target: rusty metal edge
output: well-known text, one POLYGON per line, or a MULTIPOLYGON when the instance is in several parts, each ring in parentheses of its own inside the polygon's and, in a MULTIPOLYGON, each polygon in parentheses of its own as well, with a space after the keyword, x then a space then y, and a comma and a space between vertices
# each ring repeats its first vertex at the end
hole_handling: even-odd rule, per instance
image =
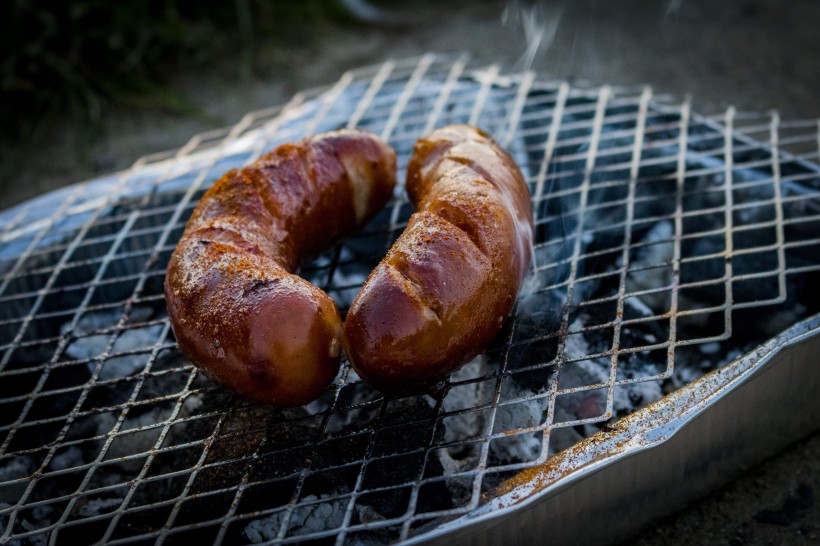
POLYGON ((657 519, 708 493, 818 428, 820 418, 820 313, 801 322, 746 355, 618 421, 610 430, 602 431, 549 459, 545 464, 524 471, 487 493, 478 508, 425 534, 408 539, 404 544, 462 544, 479 545, 504 543, 525 544, 612 544, 633 534, 657 519))

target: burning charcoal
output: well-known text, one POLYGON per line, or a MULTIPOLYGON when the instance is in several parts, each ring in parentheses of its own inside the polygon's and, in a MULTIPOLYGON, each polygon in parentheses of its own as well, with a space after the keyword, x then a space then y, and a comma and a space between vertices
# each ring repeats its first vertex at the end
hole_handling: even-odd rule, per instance
POLYGON ((369 524, 402 516, 406 512, 409 499, 409 489, 403 488, 404 489, 385 490, 366 493, 358 497, 356 501, 354 516, 360 523, 369 524))
MULTIPOLYGON (((342 524, 347 503, 345 499, 340 499, 318 502, 319 498, 314 495, 310 495, 301 500, 301 505, 293 509, 288 524, 288 533, 292 535, 298 535, 314 533, 336 528, 342 524)), ((245 527, 245 535, 251 543, 259 543, 275 539, 284 521, 286 511, 278 511, 265 518, 254 520, 245 527)))
MULTIPOLYGON (((485 413, 480 411, 462 413, 443 420, 444 428, 442 443, 456 442, 466 438, 474 438, 483 434, 486 428, 485 413)), ((442 403, 442 409, 446 412, 469 408, 476 406, 479 400, 485 400, 491 393, 486 392, 489 386, 486 382, 474 383, 451 389, 442 403)), ((455 445, 444 450, 438 450, 439 461, 447 474, 457 472, 474 466, 480 454, 475 443, 464 443, 455 445)), ((467 364, 457 373, 461 376, 478 377, 484 376, 489 370, 486 357, 480 356, 467 364)))
MULTIPOLYGON (((143 453, 152 449, 160 432, 159 428, 150 426, 167 419, 167 409, 160 407, 155 407, 150 411, 143 413, 129 413, 120 428, 120 432, 133 431, 118 436, 116 440, 112 443, 108 453, 108 458, 117 458, 136 453, 143 453)), ((107 412, 99 415, 97 429, 97 434, 104 436, 110 432, 118 419, 113 414, 107 412)), ((142 460, 135 460, 135 464, 142 465, 142 460)))
POLYGON ((70 468, 74 468, 85 464, 85 462, 82 450, 76 446, 71 446, 71 447, 55 455, 52 459, 49 465, 53 470, 62 470, 70 468))
MULTIPOLYGON (((51 506, 46 505, 44 506, 39 506, 30 511, 31 521, 27 518, 18 518, 15 523, 14 527, 17 532, 29 532, 41 528, 43 522, 51 522, 54 512, 51 506)), ((36 546, 46 546, 49 535, 45 534, 35 535, 27 537, 23 540, 12 540, 8 544, 15 546, 27 545, 36 546)), ((0 516, 0 534, 4 533, 7 522, 6 516, 0 516)), ((0 509, 6 509, 12 505, 0 502, 0 509)))
POLYGON ((283 522, 284 512, 276 512, 265 518, 254 520, 245 527, 244 534, 251 543, 259 543, 269 541, 275 539, 283 522))
POLYGON ((6 460, 0 463, 0 483, 5 484, 0 490, 0 504, 4 503, 16 503, 19 499, 20 495, 25 491, 27 484, 24 480, 9 486, 8 482, 21 479, 30 476, 33 469, 33 461, 26 457, 15 457, 6 460))
POLYGON ((644 303, 642 299, 635 297, 631 297, 624 300, 625 316, 651 317, 655 315, 655 312, 648 306, 644 303))
MULTIPOLYGON (((366 427, 376 418, 381 404, 380 400, 381 395, 370 386, 362 382, 353 382, 343 386, 337 406, 340 409, 333 413, 326 427, 326 433, 330 435, 340 435, 366 427), (351 408, 345 410, 341 408, 351 408)), ((308 406, 311 410, 316 406, 308 406)))
POLYGON ((528 291, 531 285, 525 279, 524 291, 519 296, 515 313, 515 341, 532 339, 545 336, 555 332, 561 323, 561 312, 566 300, 566 294, 558 290, 536 291, 528 291))
POLYGON ((800 302, 789 298, 786 303, 786 308, 767 315, 767 320, 758 322, 763 329, 763 336, 772 337, 792 326, 802 318, 808 315, 808 310, 807 306, 800 302))
MULTIPOLYGON (((561 367, 559 382, 559 389, 609 383, 611 361, 607 358, 599 358, 567 363, 561 367)), ((662 396, 660 385, 655 381, 626 384, 613 390, 613 411, 619 415, 623 415, 658 399, 662 396)), ((639 357, 633 356, 620 363, 619 370, 622 377, 628 379, 651 376, 657 373, 655 363, 642 361, 639 357)), ((589 346, 589 338, 600 335, 600 331, 592 330, 583 333, 567 336, 566 354, 586 355, 596 351, 589 346)), ((570 407, 564 408, 571 420, 593 417, 581 405, 574 410, 570 407)), ((580 329, 582 323, 573 323, 571 330, 580 329)), ((649 332, 643 336, 653 335, 649 332)))
POLYGON ((79 510, 80 515, 87 517, 94 516, 113 511, 122 504, 122 498, 94 498, 82 506, 79 510))
MULTIPOLYGON (((654 266, 672 263, 674 249, 671 242, 663 243, 671 240, 674 232, 672 222, 664 221, 656 224, 649 230, 641 242, 648 244, 636 252, 636 257, 630 264, 630 268, 639 270, 630 272, 626 278, 626 293, 631 293, 644 290, 671 285, 671 268, 657 267, 645 269, 639 269, 642 266, 654 266)), ((665 291, 641 295, 640 299, 643 304, 653 312, 649 315, 659 315, 668 311, 667 299, 668 295, 665 291)), ((639 305, 634 298, 630 298, 633 306, 639 305)))
MULTIPOLYGON (((61 334, 66 335, 70 333, 76 338, 66 349, 66 353, 69 357, 79 360, 89 360, 104 354, 111 340, 111 332, 93 336, 94 331, 110 328, 118 323, 122 315, 120 310, 84 314, 74 329, 69 331, 70 324, 66 323, 61 328, 61 334)), ((119 334, 110 351, 112 354, 143 349, 156 343, 163 329, 163 324, 155 324, 146 327, 125 329, 119 334)), ((144 355, 134 355, 127 358, 119 359, 116 366, 105 364, 100 373, 99 379, 104 380, 131 375, 143 369, 146 360, 144 355)), ((148 319, 154 312, 151 308, 135 307, 129 315, 130 322, 141 322, 148 319)), ((89 369, 93 372, 97 362, 88 362, 89 369)))
MULTIPOLYGON (((731 348, 719 343, 715 343, 719 348, 718 353, 703 352, 703 346, 688 347, 686 352, 678 348, 679 354, 686 357, 676 359, 677 363, 669 382, 671 384, 665 389, 669 392, 698 379, 707 373, 734 361, 747 351, 735 347, 731 348), (707 356, 719 357, 712 359, 707 356)), ((714 346, 708 346, 706 351, 712 351, 714 346)))
MULTIPOLYGON (((585 436, 581 434, 573 427, 561 427, 550 430, 549 455, 553 455, 570 447, 583 440, 585 436)), ((571 420, 566 416, 561 414, 556 407, 556 418, 565 421, 571 420)))
MULTIPOLYGON (((541 424, 549 400, 545 397, 521 403, 502 406, 497 409, 494 426, 495 430, 508 432, 521 427, 521 423, 541 424)), ((490 448, 490 458, 498 464, 508 464, 535 460, 541 452, 542 444, 540 437, 528 434, 515 436, 515 442, 494 442, 490 448)), ((522 388, 521 396, 525 396, 532 393, 522 388)))
MULTIPOLYGON (((624 386, 617 386, 615 389, 614 408, 617 416, 622 416, 627 415, 632 412, 660 399, 664 394, 659 380, 654 380, 650 381, 644 381, 628 384, 624 386), (629 401, 628 405, 623 403, 623 399, 619 391, 624 391, 629 401)), ((651 376, 655 370, 651 368, 648 370, 640 370, 637 366, 633 368, 629 367, 625 375, 630 378, 636 378, 651 376)))

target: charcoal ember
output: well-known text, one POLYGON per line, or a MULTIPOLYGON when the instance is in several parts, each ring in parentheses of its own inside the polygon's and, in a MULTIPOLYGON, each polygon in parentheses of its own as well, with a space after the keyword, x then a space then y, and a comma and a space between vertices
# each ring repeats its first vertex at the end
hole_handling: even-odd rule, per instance
MULTIPOLYGON (((311 415, 303 408, 276 409, 254 404, 249 406, 242 405, 242 401, 236 401, 238 407, 228 412, 219 433, 209 446, 208 462, 228 461, 250 459, 258 452, 265 453, 308 445, 315 441, 319 428, 319 419, 311 415)), ((230 480, 226 480, 225 485, 229 484, 230 480)), ((209 486, 203 482, 203 487, 209 486)))
MULTIPOLYGON (((471 497, 472 479, 457 475, 475 469, 481 457, 481 443, 473 440, 488 434, 490 412, 479 410, 455 414, 440 421, 445 425, 438 442, 449 445, 435 451, 436 458, 428 458, 425 474, 434 476, 445 475, 445 480, 431 482, 426 486, 419 500, 419 512, 450 509, 461 504, 471 497)), ((450 390, 442 402, 442 409, 445 414, 481 406, 494 400, 496 380, 492 379, 462 384, 450 390)), ((542 422, 547 399, 541 398, 525 402, 498 407, 495 413, 493 431, 508 431, 542 422)), ((541 448, 540 441, 534 442, 528 440, 519 442, 492 442, 488 454, 488 464, 506 464, 531 460, 536 457, 541 448)), ((494 369, 486 355, 479 355, 450 377, 455 382, 491 376, 494 369)), ((510 381, 509 396, 522 397, 535 395, 534 391, 510 381)))
MULTIPOLYGON (((349 500, 348 498, 335 498, 337 493, 325 495, 304 495, 288 515, 288 510, 277 511, 267 516, 251 521, 244 529, 244 535, 251 544, 275 540, 283 525, 287 526, 287 536, 294 536, 318 533, 338 528, 342 525, 349 500)), ((353 511, 351 523, 375 523, 402 512, 406 509, 406 500, 397 506, 395 498, 391 499, 391 495, 366 495, 358 498, 353 511), (365 500, 369 496, 373 498, 365 500)), ((376 529, 369 540, 358 540, 362 544, 384 544, 384 538, 376 529)))
MULTIPOLYGON (((810 300, 804 304, 796 294, 790 293, 783 305, 767 314, 767 319, 763 321, 753 321, 749 315, 749 320, 745 320, 747 316, 739 316, 739 323, 745 327, 747 325, 760 327, 760 332, 759 336, 772 337, 792 326, 804 317, 816 312, 817 306, 819 302, 815 300, 813 309, 811 314, 809 310, 810 300)), ((751 341, 743 335, 740 339, 747 343, 751 341)))
MULTIPOLYGON (((102 368, 103 372, 116 368, 116 372, 107 373, 108 379, 99 381, 92 384, 84 402, 85 408, 100 408, 121 406, 134 396, 139 400, 160 400, 176 397, 185 390, 191 373, 187 370, 191 367, 190 361, 179 352, 166 350, 160 352, 155 358, 152 354, 126 355, 108 358, 102 368), (137 375, 151 362, 151 370, 159 373, 147 375, 143 381, 136 381, 125 376, 115 378, 114 373, 121 373, 129 370, 137 375)), ((67 371, 78 372, 79 368, 74 366, 67 371)))
MULTIPOLYGON (((459 477, 447 477, 442 480, 429 481, 421 487, 417 501, 416 513, 425 513, 449 510, 463 505, 468 502, 471 497, 474 479, 470 476, 461 476, 459 477)), ((444 470, 439 467, 432 470, 439 473, 444 470)))
MULTIPOLYGON (((608 329, 583 329, 586 324, 604 324, 610 318, 603 314, 598 314, 595 307, 589 307, 578 314, 578 318, 570 327, 570 331, 583 330, 583 334, 577 339, 581 344, 576 347, 571 345, 572 351, 565 350, 565 354, 584 355, 607 351, 612 348, 612 331, 608 329)), ((651 320, 640 322, 633 322, 627 327, 622 327, 619 336, 619 347, 641 347, 648 346, 663 342, 669 337, 669 332, 665 329, 665 321, 651 320)), ((634 319, 658 317, 658 313, 643 301, 651 294, 647 294, 640 297, 631 297, 624 300, 624 315, 634 319)), ((567 343, 572 344, 576 341, 576 333, 567 337, 567 343)), ((636 360, 632 364, 639 364, 636 360)), ((625 369, 630 368, 629 363, 625 369)))

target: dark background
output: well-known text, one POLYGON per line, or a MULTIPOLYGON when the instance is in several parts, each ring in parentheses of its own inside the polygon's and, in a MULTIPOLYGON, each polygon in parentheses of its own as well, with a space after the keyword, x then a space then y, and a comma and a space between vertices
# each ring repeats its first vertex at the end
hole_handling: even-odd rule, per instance
MULTIPOLYGON (((693 96, 693 109, 704 114, 716 113, 733 104, 741 111, 780 110, 783 119, 820 118, 820 3, 816 0, 782 0, 716 1, 712 0, 516 2, 406 0, 365 3, 361 0, 105 1, 12 1, 5 4, 0 25, 0 210, 60 186, 123 169, 143 155, 179 146, 198 132, 235 123, 248 111, 284 103, 298 90, 334 82, 346 69, 427 52, 469 51, 478 59, 500 62, 507 72, 528 69, 527 44, 533 48, 531 67, 546 77, 599 84, 651 85, 656 93, 693 96)), ((799 544, 820 542, 820 511, 814 497, 820 496, 820 435, 815 435, 702 501, 642 532, 630 544, 799 544)))

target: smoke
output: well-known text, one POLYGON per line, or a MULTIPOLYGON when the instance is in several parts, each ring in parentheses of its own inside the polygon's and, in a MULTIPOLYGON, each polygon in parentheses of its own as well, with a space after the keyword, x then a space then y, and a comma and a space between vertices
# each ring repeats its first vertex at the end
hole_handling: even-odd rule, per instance
POLYGON ((532 5, 524 5, 518 0, 511 0, 506 6, 501 16, 502 25, 523 33, 526 48, 515 65, 515 71, 529 71, 532 67, 535 59, 541 49, 547 49, 554 41, 562 14, 562 8, 553 6, 546 6, 544 2, 538 2, 532 5))

